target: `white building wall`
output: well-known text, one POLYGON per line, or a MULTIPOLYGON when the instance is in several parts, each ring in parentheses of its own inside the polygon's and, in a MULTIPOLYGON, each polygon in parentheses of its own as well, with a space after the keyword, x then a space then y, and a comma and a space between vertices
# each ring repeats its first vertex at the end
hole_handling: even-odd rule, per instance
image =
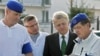
MULTIPOLYGON (((65 13, 69 13, 70 4, 69 1, 71 0, 51 0, 51 6, 48 8, 43 8, 39 5, 42 5, 39 3, 43 0, 30 0, 31 1, 27 0, 20 0, 23 4, 25 7, 25 12, 23 13, 29 14, 33 14, 37 16, 40 23, 40 28, 44 31, 46 31, 50 33, 51 31, 51 23, 50 23, 52 18, 54 12, 58 11, 62 11, 60 10, 67 12, 65 13), (50 22, 48 23, 41 24, 42 18, 42 10, 44 9, 49 10, 49 20, 50 22), (24 1, 28 3, 26 3, 22 2, 24 1), (32 4, 32 2, 34 2, 35 1, 35 3, 32 4)), ((95 17, 96 19, 98 15, 100 18, 100 5, 99 7, 100 3, 100 0, 83 0, 85 3, 86 1, 86 5, 83 6, 87 6, 87 4, 89 8, 95 8, 95 17)), ((4 6, 1 6, 5 4, 4 2, 8 1, 6 0, 2 0, 3 2, 4 3, 0 3, 0 9, 5 9, 4 8, 4 6)), ((4 15, 4 11, 3 13, 2 10, 0 10, 0 17, 4 17, 1 15, 4 15)), ((80 2, 79 1, 80 1, 82 0, 75 0, 73 1, 78 1, 77 3, 79 5, 82 3, 80 2)), ((97 28, 96 27, 96 21, 93 25, 93 27, 97 28)), ((53 29, 55 33, 55 31, 57 30, 53 29)), ((75 4, 75 3, 74 2, 74 4, 75 4)))
POLYGON ((43 20, 42 19, 42 12, 41 8, 36 8, 32 7, 34 8, 30 7, 24 7, 26 8, 24 13, 28 14, 32 14, 37 16, 39 21, 43 20))
POLYGON ((51 8, 49 9, 50 11, 50 16, 49 14, 50 20, 51 20, 53 13, 57 11, 62 11, 60 10, 67 12, 68 12, 67 1, 68 0, 51 0, 51 8))

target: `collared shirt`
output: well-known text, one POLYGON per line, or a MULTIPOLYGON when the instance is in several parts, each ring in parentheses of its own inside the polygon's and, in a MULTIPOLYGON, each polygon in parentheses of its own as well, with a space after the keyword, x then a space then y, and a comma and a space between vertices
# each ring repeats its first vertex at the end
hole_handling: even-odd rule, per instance
POLYGON ((92 31, 89 36, 84 40, 79 40, 79 37, 76 39, 80 41, 76 42, 73 50, 72 54, 80 56, 84 56, 88 55, 93 56, 100 56, 100 52, 99 54, 100 50, 100 48, 97 47, 100 46, 100 37, 96 36, 92 31))
MULTIPOLYGON (((63 36, 65 36, 66 46, 68 43, 69 35, 69 31, 63 36)), ((61 45, 63 38, 62 40, 62 36, 59 32, 59 37, 60 47, 61 49, 61 45)))
POLYGON ((10 27, 6 26, 3 22, 3 20, 1 20, 0 23, 0 56, 22 56, 22 49, 24 45, 30 42, 30 37, 26 29, 24 29, 26 28, 18 24, 13 25, 15 26, 10 27))
POLYGON ((46 36, 49 35, 49 34, 45 32, 40 32, 39 30, 39 36, 37 38, 36 42, 32 41, 31 43, 33 51, 33 55, 36 56, 43 56, 43 53, 45 41, 46 36))

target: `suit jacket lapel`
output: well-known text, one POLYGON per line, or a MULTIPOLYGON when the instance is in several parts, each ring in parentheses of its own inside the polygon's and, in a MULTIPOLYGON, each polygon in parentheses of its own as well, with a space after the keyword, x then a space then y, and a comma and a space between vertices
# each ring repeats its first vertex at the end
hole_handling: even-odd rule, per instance
POLYGON ((59 33, 56 33, 54 37, 55 37, 55 41, 57 49, 58 49, 58 53, 61 54, 60 46, 59 37, 59 33))
POLYGON ((68 43, 66 49, 66 54, 69 55, 72 51, 74 45, 73 40, 74 40, 76 36, 72 34, 74 33, 70 32, 69 31, 69 36, 68 43))
POLYGON ((68 49, 68 45, 69 47, 72 42, 73 41, 71 35, 72 35, 70 31, 69 33, 69 37, 67 47, 68 49))

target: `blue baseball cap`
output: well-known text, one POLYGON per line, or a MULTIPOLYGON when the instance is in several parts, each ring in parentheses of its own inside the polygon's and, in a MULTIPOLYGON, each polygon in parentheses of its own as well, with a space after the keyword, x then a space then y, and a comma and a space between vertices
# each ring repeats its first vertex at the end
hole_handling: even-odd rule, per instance
POLYGON ((23 11, 23 5, 17 1, 13 0, 9 0, 7 4, 6 3, 7 7, 8 8, 19 13, 22 13, 23 11))
POLYGON ((71 21, 71 28, 72 28, 78 23, 89 18, 88 17, 85 13, 79 13, 73 17, 71 21))

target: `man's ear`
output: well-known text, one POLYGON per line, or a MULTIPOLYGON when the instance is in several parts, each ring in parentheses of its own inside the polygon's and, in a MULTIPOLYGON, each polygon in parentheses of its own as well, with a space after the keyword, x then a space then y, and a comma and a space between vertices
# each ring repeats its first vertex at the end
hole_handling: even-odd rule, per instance
POLYGON ((7 7, 5 12, 7 13, 5 14, 8 14, 10 13, 10 11, 7 7))
POLYGON ((87 23, 87 26, 91 27, 91 24, 89 23, 87 23))

